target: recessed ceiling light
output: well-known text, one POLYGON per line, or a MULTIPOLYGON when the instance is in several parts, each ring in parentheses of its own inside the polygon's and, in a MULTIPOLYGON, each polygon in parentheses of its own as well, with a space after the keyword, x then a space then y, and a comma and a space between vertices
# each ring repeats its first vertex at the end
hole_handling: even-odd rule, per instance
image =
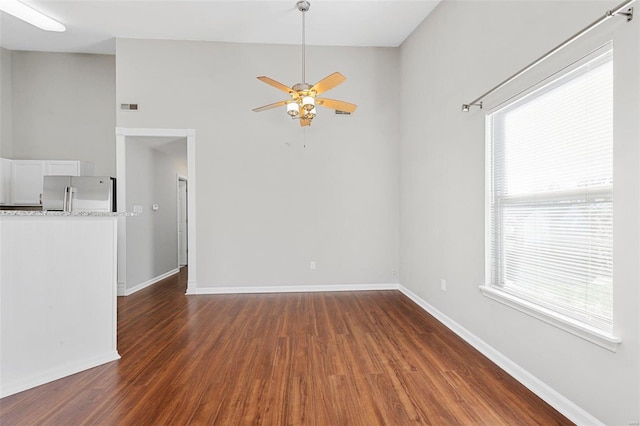
POLYGON ((0 10, 16 17, 30 24, 47 31, 62 32, 66 31, 66 27, 62 24, 36 10, 17 0, 0 0, 0 10))

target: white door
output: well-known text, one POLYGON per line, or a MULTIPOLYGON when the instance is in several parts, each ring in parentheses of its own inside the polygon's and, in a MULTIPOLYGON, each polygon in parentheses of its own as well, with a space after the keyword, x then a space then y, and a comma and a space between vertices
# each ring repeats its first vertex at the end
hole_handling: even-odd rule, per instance
POLYGON ((178 258, 179 266, 183 266, 187 265, 187 240, 188 242, 187 233, 187 180, 179 177, 178 184, 178 258))

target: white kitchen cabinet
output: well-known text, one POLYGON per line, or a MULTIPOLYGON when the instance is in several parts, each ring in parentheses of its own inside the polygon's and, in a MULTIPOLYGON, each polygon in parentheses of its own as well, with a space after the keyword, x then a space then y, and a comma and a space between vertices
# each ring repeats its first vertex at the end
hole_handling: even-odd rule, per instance
POLYGON ((45 167, 44 161, 38 160, 11 160, 11 186, 12 204, 17 205, 37 205, 41 204, 41 196, 43 188, 43 179, 45 167))
POLYGON ((11 191, 10 183, 11 173, 11 160, 3 158, 0 158, 0 205, 5 205, 11 203, 10 191, 11 191))
POLYGON ((11 201, 7 200, 6 204, 21 205, 41 205, 41 195, 43 191, 43 177, 47 175, 90 176, 94 175, 94 168, 91 162, 65 160, 10 160, 10 166, 11 170, 10 179, 11 183, 10 186, 11 201))
POLYGON ((81 161, 55 161, 49 160, 45 162, 45 175, 72 176, 93 176, 93 163, 81 161))

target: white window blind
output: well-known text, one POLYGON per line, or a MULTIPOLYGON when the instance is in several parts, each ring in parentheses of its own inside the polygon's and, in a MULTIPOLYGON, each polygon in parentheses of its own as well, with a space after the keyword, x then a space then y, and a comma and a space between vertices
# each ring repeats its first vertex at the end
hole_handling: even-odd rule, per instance
POLYGON ((489 185, 488 276, 491 287, 607 332, 612 331, 613 247, 613 74, 612 48, 609 44, 553 78, 487 115, 487 133, 489 185))

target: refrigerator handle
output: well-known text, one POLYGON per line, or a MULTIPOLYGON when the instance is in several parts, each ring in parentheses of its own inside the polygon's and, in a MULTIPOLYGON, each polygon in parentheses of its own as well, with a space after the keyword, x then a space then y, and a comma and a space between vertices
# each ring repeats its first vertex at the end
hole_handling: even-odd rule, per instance
POLYGON ((69 206, 69 191, 70 187, 68 186, 66 186, 64 192, 63 206, 63 210, 64 212, 68 212, 70 211, 69 206))
POLYGON ((73 195, 76 190, 76 188, 70 186, 69 188, 68 186, 69 191, 68 204, 68 211, 71 212, 73 211, 73 195))
POLYGON ((70 186, 66 186, 68 187, 65 187, 65 191, 63 203, 63 210, 66 212, 72 212, 73 208, 73 193, 75 192, 76 188, 70 186))

